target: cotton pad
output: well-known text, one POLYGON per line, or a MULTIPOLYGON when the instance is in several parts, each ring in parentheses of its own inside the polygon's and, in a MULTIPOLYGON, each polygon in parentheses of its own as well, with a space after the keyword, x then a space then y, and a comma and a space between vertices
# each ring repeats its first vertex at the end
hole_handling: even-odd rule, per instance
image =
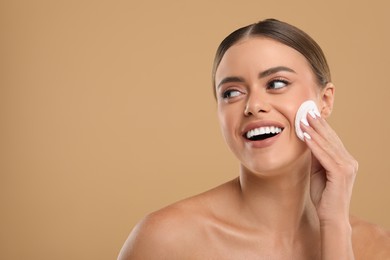
POLYGON ((307 117, 307 113, 312 110, 315 114, 319 115, 320 114, 315 102, 311 100, 306 100, 308 101, 303 102, 299 108, 296 114, 295 121, 295 128, 296 134, 300 140, 304 141, 304 136, 300 126, 301 120, 306 124, 308 125, 307 117))

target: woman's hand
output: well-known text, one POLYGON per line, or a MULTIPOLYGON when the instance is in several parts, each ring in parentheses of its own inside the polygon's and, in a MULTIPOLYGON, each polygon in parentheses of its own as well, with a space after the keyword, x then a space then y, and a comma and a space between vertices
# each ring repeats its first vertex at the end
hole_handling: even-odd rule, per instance
POLYGON ((321 227, 322 247, 322 259, 353 259, 351 232, 351 227, 349 221, 349 209, 354 181, 358 170, 358 163, 345 148, 343 144, 335 132, 324 119, 311 112, 307 117, 310 126, 301 123, 302 130, 305 132, 305 141, 312 152, 311 187, 310 186, 311 198, 316 208, 321 227))
POLYGON ((311 138, 305 137, 305 140, 312 153, 311 188, 311 198, 317 210, 320 221, 340 221, 344 216, 348 221, 349 215, 349 208, 354 181, 358 170, 358 163, 346 149, 341 141, 335 132, 324 119, 310 112, 307 117, 310 127, 302 124, 302 128, 311 138))

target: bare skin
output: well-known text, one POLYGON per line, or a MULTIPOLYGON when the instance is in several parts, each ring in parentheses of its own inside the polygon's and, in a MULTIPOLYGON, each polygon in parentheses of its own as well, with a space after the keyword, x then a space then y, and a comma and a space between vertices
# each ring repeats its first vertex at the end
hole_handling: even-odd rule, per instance
MULTIPOLYGON (((321 258, 319 251, 320 246, 318 241, 320 236, 317 219, 312 219, 308 216, 302 218, 302 222, 296 231, 286 232, 276 232, 271 228, 264 227, 260 228, 254 224, 242 214, 242 210, 239 180, 235 179, 214 189, 199 195, 182 201, 149 215, 141 222, 135 228, 124 246, 118 259, 308 259, 312 260, 321 258)), ((379 227, 355 217, 351 217, 353 251, 356 260, 377 260, 390 259, 390 234, 379 227)))
POLYGON ((291 48, 273 40, 258 37, 243 40, 230 48, 225 54, 216 72, 216 88, 219 120, 226 143, 241 163, 239 177, 212 190, 169 206, 146 217, 131 233, 120 254, 119 259, 313 259, 329 260, 340 259, 390 259, 390 234, 375 226, 349 215, 349 207, 358 166, 356 160, 351 156, 326 120, 332 111, 335 87, 330 83, 323 87, 317 85, 314 74, 303 55, 291 48), (303 142, 296 137, 294 126, 295 114, 300 104, 307 99, 315 101, 320 111, 318 115, 312 114, 307 117, 308 125, 301 123, 301 128, 307 134, 303 142), (255 141, 247 139, 247 134, 250 130, 272 126, 282 131, 272 137, 255 141))

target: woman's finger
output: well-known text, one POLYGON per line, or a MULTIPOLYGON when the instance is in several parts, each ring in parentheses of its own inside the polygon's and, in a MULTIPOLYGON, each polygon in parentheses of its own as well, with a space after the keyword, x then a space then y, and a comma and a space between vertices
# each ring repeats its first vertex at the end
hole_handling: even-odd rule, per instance
POLYGON ((316 143, 334 159, 337 160, 341 159, 348 153, 340 139, 336 133, 324 119, 319 117, 315 118, 308 116, 309 126, 303 125, 303 131, 308 133, 316 143))
POLYGON ((350 163, 354 160, 352 156, 347 151, 335 132, 327 123, 324 119, 320 118, 308 118, 309 126, 303 125, 302 123, 302 130, 308 134, 311 138, 310 139, 306 138, 306 142, 309 147, 322 166, 329 171, 337 171, 337 168, 350 163))

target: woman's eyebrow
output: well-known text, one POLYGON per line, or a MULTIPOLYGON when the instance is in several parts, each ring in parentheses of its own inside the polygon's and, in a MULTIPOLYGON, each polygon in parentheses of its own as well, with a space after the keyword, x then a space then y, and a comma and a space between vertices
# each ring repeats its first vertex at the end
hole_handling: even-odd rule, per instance
MULTIPOLYGON (((281 71, 285 71, 289 72, 296 73, 293 69, 283 66, 276 66, 278 67, 273 67, 259 73, 258 79, 259 78, 263 78, 273 74, 281 71)), ((241 77, 233 76, 230 77, 227 77, 221 80, 222 81, 218 84, 217 89, 221 87, 220 86, 226 83, 232 83, 230 82, 237 83, 242 83, 246 81, 241 77)))
POLYGON ((241 83, 245 82, 243 78, 234 76, 230 77, 227 77, 221 80, 217 87, 217 89, 221 87, 220 86, 226 83, 232 83, 230 82, 238 83, 236 82, 241 83))
POLYGON ((263 78, 273 74, 281 71, 285 71, 289 72, 296 73, 293 69, 283 66, 276 66, 278 67, 273 67, 259 73, 259 78, 263 78))

